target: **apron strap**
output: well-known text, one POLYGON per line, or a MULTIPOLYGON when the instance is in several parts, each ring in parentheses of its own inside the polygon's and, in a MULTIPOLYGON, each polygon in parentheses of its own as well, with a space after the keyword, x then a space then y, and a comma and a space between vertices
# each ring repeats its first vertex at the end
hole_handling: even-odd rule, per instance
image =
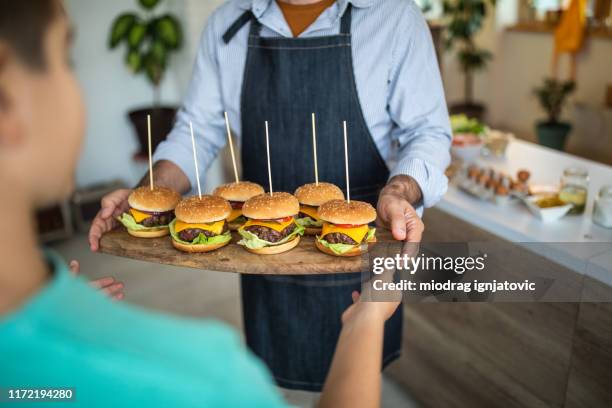
POLYGON ((242 28, 245 25, 253 18, 253 21, 257 21, 250 10, 247 10, 232 24, 224 34, 222 38, 225 44, 228 44, 231 40, 242 28))
POLYGON ((351 34, 352 12, 352 5, 349 3, 341 20, 341 24, 340 33, 343 34, 351 34))

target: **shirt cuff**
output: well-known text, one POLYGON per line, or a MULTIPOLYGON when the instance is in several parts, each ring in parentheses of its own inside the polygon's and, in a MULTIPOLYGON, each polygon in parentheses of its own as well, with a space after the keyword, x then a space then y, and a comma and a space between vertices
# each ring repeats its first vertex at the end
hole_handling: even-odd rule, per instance
POLYGON ((416 181, 420 188, 422 193, 422 203, 415 208, 420 215, 422 212, 423 208, 428 208, 434 206, 442 197, 446 192, 448 188, 448 179, 444 172, 434 166, 429 165, 423 160, 415 158, 404 158, 399 161, 390 173, 390 178, 399 175, 406 175, 411 177, 416 181))
POLYGON ((196 176, 193 160, 193 152, 190 148, 186 148, 184 145, 167 140, 165 140, 159 144, 153 156, 153 163, 164 160, 169 161, 178 166, 187 177, 189 179, 191 192, 193 191, 193 187, 197 185, 196 176))

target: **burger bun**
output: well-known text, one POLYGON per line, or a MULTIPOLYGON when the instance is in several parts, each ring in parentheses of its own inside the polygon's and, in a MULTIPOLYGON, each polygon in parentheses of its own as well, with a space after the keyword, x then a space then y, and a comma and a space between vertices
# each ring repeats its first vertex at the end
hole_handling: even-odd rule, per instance
POLYGON ((374 222, 377 216, 376 211, 373 206, 368 203, 360 201, 332 200, 321 205, 318 209, 318 216, 324 221, 334 224, 341 224, 362 225, 374 222))
POLYGON ((169 234, 169 227, 159 227, 159 228, 144 230, 137 230, 127 229, 128 234, 135 237, 142 238, 156 238, 165 236, 169 234))
POLYGON ((253 249, 246 247, 244 247, 247 251, 255 254, 264 255, 270 255, 282 253, 288 251, 292 249, 298 245, 300 241, 300 236, 298 235, 293 239, 281 245, 269 246, 263 248, 257 249, 253 249))
POLYGON ((242 214, 246 217, 253 219, 262 220, 278 219, 299 214, 299 202, 295 196, 285 192, 274 192, 273 194, 267 193, 258 195, 247 200, 242 207, 242 214))
POLYGON ((178 220, 187 223, 208 223, 220 221, 226 219, 231 213, 232 208, 228 201, 221 197, 208 195, 203 195, 202 197, 194 196, 186 198, 179 202, 175 209, 175 215, 178 220))
POLYGON ((223 242, 225 243, 209 244, 185 244, 175 241, 177 240, 172 239, 172 243, 175 248, 183 252, 192 253, 201 253, 213 251, 217 249, 221 248, 229 244, 232 241, 223 242))
POLYGON ((265 191, 261 185, 252 182, 244 181, 229 183, 218 186, 212 193, 215 196, 219 196, 229 201, 240 202, 244 202, 253 197, 264 193, 265 191))
POLYGON ((340 188, 333 184, 324 182, 317 183, 319 184, 313 183, 307 184, 300 187, 295 191, 295 195, 301 204, 311 206, 318 207, 328 201, 333 200, 344 200, 344 194, 340 188))
POLYGON ((157 186, 152 189, 149 187, 139 187, 133 190, 128 199, 129 206, 139 211, 152 212, 165 212, 173 210, 181 199, 181 195, 173 190, 161 186, 157 186))

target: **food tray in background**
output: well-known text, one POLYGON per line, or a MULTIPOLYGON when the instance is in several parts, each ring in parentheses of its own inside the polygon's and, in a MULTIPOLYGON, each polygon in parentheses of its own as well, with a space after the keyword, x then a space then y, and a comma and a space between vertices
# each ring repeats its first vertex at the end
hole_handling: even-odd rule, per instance
POLYGON ((505 173, 497 171, 489 167, 483 167, 473 164, 461 168, 456 175, 457 186, 463 191, 480 199, 492 202, 498 205, 505 205, 513 201, 517 201, 523 199, 529 195, 529 183, 530 173, 526 170, 519 170, 515 178, 505 173))

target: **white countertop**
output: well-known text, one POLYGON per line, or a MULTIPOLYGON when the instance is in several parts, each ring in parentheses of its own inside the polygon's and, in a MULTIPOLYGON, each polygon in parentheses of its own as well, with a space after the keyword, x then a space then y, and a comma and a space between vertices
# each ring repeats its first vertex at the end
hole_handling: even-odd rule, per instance
MULTIPOLYGON (((512 202, 506 205, 498 205, 474 197, 458 189, 452 182, 447 193, 436 207, 445 212, 509 241, 523 243, 545 243, 552 250, 548 256, 575 270, 584 270, 589 268, 576 268, 576 265, 583 264, 608 252, 612 253, 612 229, 603 228, 592 222, 593 201, 602 185, 612 184, 612 167, 520 140, 512 140, 509 145, 504 158, 479 158, 477 164, 510 174, 514 177, 519 169, 525 169, 531 172, 530 184, 559 184, 564 169, 571 166, 580 166, 588 169, 590 177, 588 200, 585 214, 576 216, 568 215, 556 221, 545 223, 537 218, 520 202, 512 202), (574 245, 555 245, 555 243, 577 243, 574 245)), ((595 277, 599 280, 605 278, 605 283, 612 285, 612 264, 607 267, 609 274, 598 273, 595 277)))

